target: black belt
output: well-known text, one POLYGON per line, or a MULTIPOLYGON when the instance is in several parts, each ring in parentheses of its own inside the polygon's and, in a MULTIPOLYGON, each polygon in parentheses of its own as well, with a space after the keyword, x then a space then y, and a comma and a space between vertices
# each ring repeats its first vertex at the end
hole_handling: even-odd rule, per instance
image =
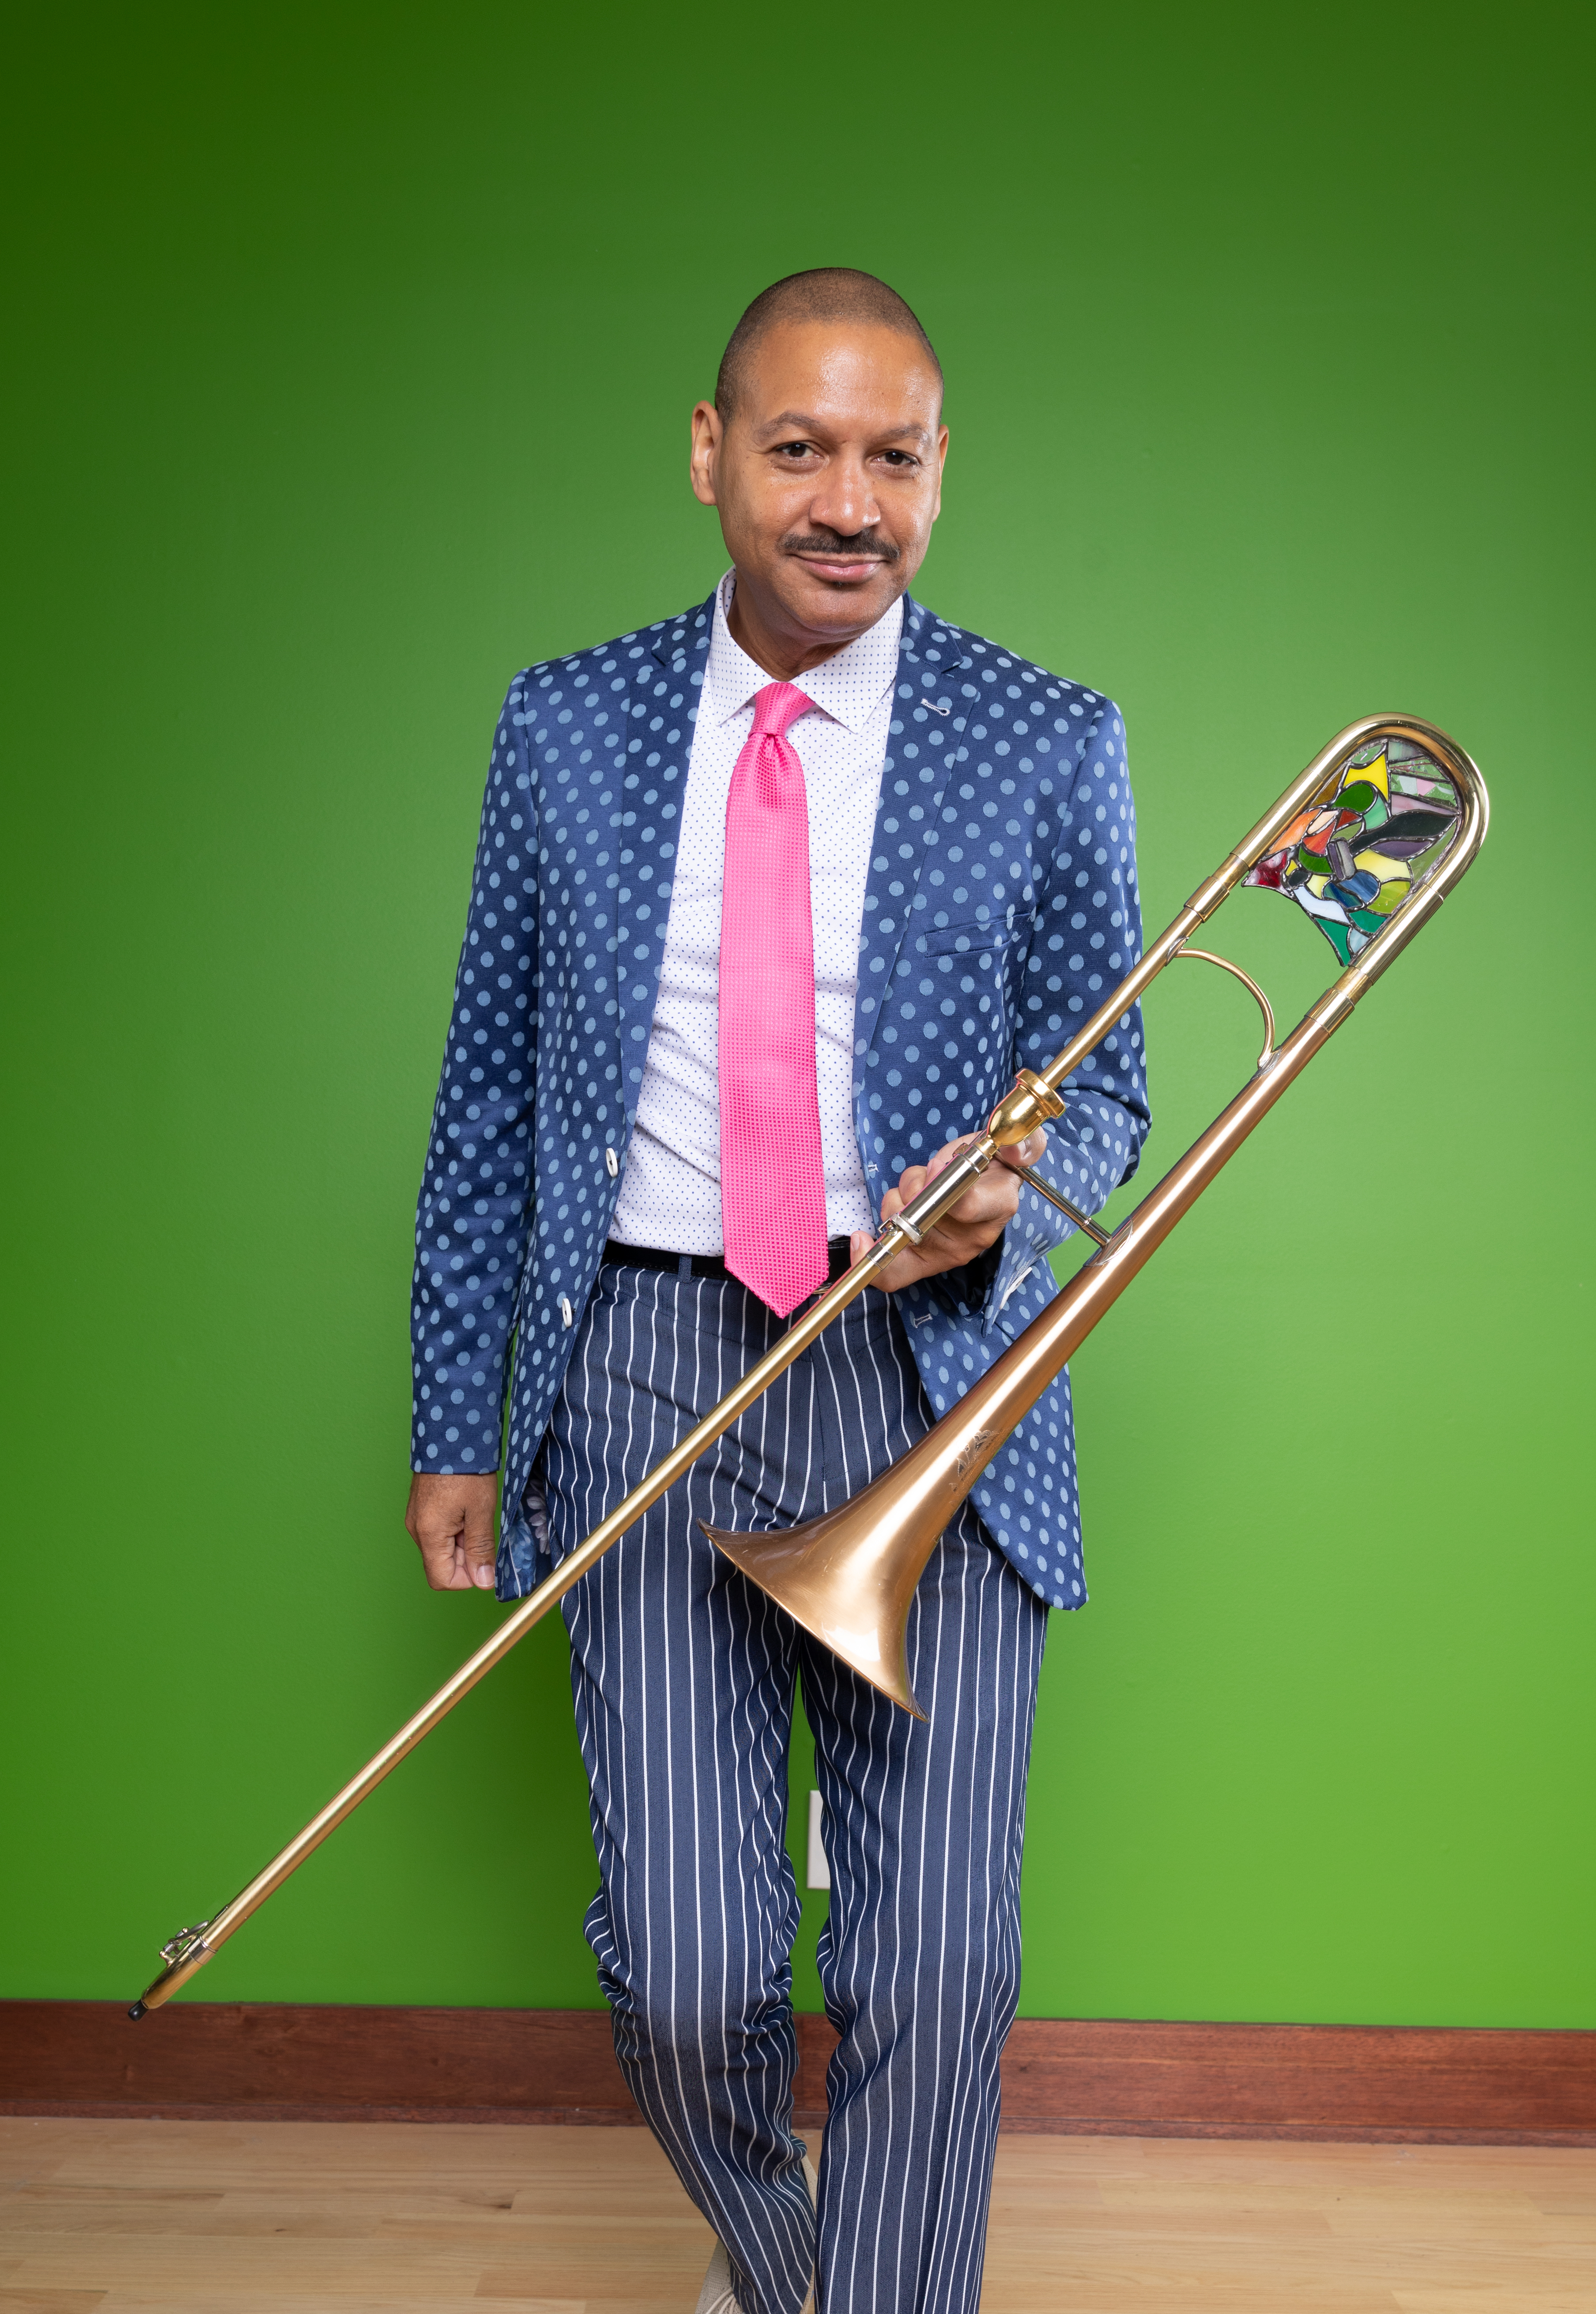
MULTIPOLYGON (((723 1281, 732 1277, 722 1255, 694 1255, 608 1241, 603 1253, 603 1263, 723 1281)), ((851 1238, 842 1235, 828 1240, 827 1285, 844 1276, 851 1265, 851 1238)))

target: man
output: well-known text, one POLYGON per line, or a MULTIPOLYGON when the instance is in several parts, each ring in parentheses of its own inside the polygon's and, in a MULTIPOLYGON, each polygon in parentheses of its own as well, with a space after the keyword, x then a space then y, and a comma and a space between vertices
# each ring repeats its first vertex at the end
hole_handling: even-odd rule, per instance
MULTIPOLYGON (((420 1205, 416 1292, 416 1474, 407 1523, 436 1588, 493 1583, 497 1466, 509 1415, 497 1590, 518 1597, 573 1547, 947 1159, 1024 1066, 1042 1067, 1139 953, 1133 825, 1120 720, 1112 702, 936 618, 906 596, 938 514, 947 440, 938 358, 908 305, 872 276, 827 268, 776 283, 744 314, 692 428, 692 487, 718 513, 733 567, 705 605, 516 678, 497 731, 460 977, 420 1205)), ((602 1885, 586 1918, 626 2080, 719 2242, 700 2307, 721 2314, 838 2314, 976 2308, 999 2106, 999 2057, 1018 2000, 1019 1880, 1027 1762, 1047 1607, 1084 1600, 1067 1377, 1041 1399, 947 1531, 917 1591, 907 1646, 921 1726, 812 1641, 708 1544, 696 1524, 771 1530, 834 1508, 921 1435, 1048 1300, 1061 1217, 1005 1162, 867 1292, 564 1601, 602 1885), (816 2212, 790 2115, 795 2053, 789 1958, 799 1907, 783 1838, 794 1680, 801 1675, 824 1810, 833 1895, 818 1960, 837 2049, 816 2212)), ((1146 1127, 1139 1017, 1130 1012, 1068 1085, 1064 1115, 1014 1153, 1091 1211, 1133 1167, 1146 1127)))

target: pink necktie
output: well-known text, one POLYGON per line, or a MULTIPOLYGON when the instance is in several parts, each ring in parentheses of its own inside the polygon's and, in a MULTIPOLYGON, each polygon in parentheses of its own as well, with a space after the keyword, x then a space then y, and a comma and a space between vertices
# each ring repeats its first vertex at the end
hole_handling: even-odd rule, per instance
POLYGON ((727 1267, 782 1318, 825 1282, 828 1264, 824 1176, 816 1083, 815 985, 807 796, 802 764, 785 731, 814 702, 794 685, 777 682, 755 694, 754 727, 733 771, 727 811, 719 987, 719 1085, 723 1231, 727 1267))

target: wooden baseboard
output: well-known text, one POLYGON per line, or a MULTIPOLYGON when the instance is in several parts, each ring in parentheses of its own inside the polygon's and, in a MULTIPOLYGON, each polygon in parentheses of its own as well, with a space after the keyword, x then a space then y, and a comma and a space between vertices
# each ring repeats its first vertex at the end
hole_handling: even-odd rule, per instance
MULTIPOLYGON (((606 2012, 181 2002, 133 2025, 118 2004, 83 2001, 0 2001, 0 2113, 230 2119, 391 2119, 631 2124, 639 2120, 613 2059, 606 2012)), ((1596 2145, 1596 2032, 1022 2019, 1014 2027, 1004 2059, 1004 2128, 1028 2132, 1596 2145)), ((824 2070, 836 2038, 822 2017, 799 2018, 798 2118, 808 2128, 824 2121, 824 2070)))

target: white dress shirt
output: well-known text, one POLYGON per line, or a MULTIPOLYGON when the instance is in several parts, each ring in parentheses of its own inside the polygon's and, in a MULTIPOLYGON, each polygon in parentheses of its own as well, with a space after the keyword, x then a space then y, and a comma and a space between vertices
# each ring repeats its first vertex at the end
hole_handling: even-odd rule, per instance
MULTIPOLYGON (((735 642, 727 622, 734 576, 728 571, 719 588, 685 787, 662 967, 636 1119, 611 1234, 622 1242, 701 1255, 722 1252, 718 1066, 719 967, 726 812, 732 773, 753 725, 754 694, 773 680, 735 642)), ((854 1019, 860 932, 879 790, 888 737, 903 614, 901 599, 879 622, 822 665, 792 679, 815 702, 787 731, 803 765, 808 811, 816 1020, 816 1072, 829 1235, 873 1226, 852 1117, 854 1019)))

